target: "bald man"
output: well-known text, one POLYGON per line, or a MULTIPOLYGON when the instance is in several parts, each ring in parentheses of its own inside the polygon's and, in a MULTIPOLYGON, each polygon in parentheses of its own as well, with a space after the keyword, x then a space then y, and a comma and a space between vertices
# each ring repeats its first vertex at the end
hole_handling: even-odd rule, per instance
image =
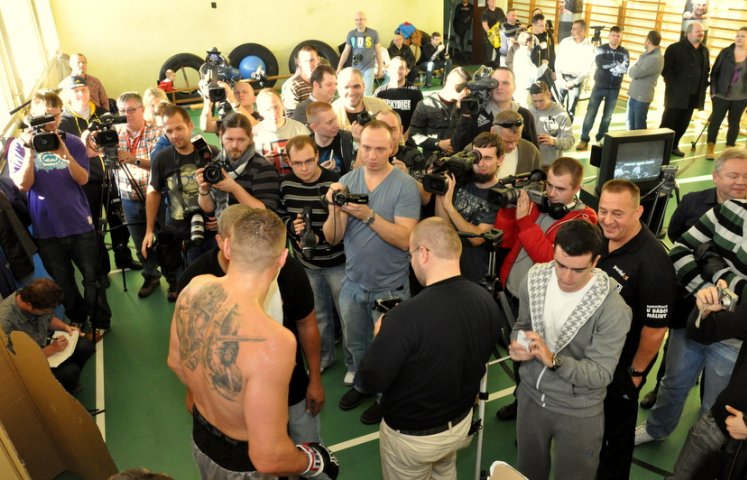
POLYGON ((352 66, 363 73, 366 96, 372 96, 374 89, 374 79, 382 77, 384 72, 381 45, 377 31, 367 27, 367 18, 365 12, 359 11, 354 14, 354 20, 356 27, 347 34, 344 49, 340 57, 337 70, 338 74, 344 67, 352 51, 352 66))

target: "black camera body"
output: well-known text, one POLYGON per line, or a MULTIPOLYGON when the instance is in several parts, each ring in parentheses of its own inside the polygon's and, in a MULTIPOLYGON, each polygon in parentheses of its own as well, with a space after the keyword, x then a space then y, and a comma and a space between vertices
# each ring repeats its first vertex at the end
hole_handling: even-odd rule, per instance
POLYGON ((350 193, 346 186, 343 190, 339 191, 333 192, 332 199, 333 203, 339 206, 343 206, 349 203, 356 204, 360 204, 367 205, 369 202, 369 196, 366 194, 356 194, 350 193))
POLYGON ((424 191, 438 195, 444 195, 448 189, 448 184, 445 174, 448 172, 454 175, 457 182, 461 184, 468 181, 473 172, 473 165, 481 160, 482 156, 478 150, 474 149, 470 151, 461 151, 450 157, 443 157, 438 159, 433 162, 431 172, 421 177, 424 191))
POLYGON ((305 258, 310 259, 314 257, 314 250, 318 243, 317 238, 312 229, 312 206, 304 206, 302 213, 302 218, 304 222, 304 231, 300 237, 300 243, 302 251, 302 254, 305 258))
POLYGON ((32 147, 35 152, 40 153, 57 150, 60 146, 60 138, 64 139, 64 132, 55 133, 44 130, 44 126, 55 122, 55 117, 51 115, 46 115, 34 117, 28 116, 21 127, 26 128, 33 128, 32 147))
POLYGON ((515 207, 519 197, 520 190, 525 190, 531 201, 539 205, 543 204, 545 197, 545 191, 546 175, 544 171, 537 169, 532 172, 506 177, 499 180, 500 186, 489 189, 487 201, 501 208, 510 206, 515 207))
POLYGON ((361 126, 364 126, 373 120, 373 116, 372 115, 369 111, 365 110, 364 110, 360 112, 359 112, 356 118, 356 122, 361 126))
POLYGON ((490 93, 498 84, 497 80, 492 78, 492 69, 486 66, 481 66, 475 73, 471 81, 466 83, 465 88, 469 89, 470 95, 460 101, 460 113, 466 115, 476 116, 482 107, 487 104, 490 98, 490 93))
POLYGON ((206 79, 216 86, 218 81, 222 81, 231 84, 239 80, 241 77, 240 71, 236 68, 232 67, 214 46, 210 51, 206 51, 207 55, 204 62, 201 66, 199 71, 202 80, 206 79))
POLYGON ((204 168, 203 177, 208 184, 215 184, 223 180, 224 176, 222 170, 230 170, 230 165, 226 162, 218 159, 214 159, 211 149, 207 143, 201 135, 196 135, 190 140, 198 155, 198 160, 196 164, 197 168, 204 168))
POLYGON ((117 124, 123 124, 127 121, 125 116, 115 116, 110 113, 107 113, 92 121, 87 128, 93 134, 92 137, 97 146, 103 150, 105 164, 110 167, 116 167, 118 162, 119 136, 113 125, 117 124))

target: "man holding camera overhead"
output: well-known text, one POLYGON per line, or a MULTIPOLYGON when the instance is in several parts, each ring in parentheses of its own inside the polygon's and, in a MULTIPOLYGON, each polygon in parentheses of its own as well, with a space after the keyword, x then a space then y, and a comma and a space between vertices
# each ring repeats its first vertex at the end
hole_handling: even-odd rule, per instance
MULTIPOLYGON (((390 126, 376 119, 362 127, 359 154, 362 165, 342 177, 339 183, 332 184, 325 197, 330 211, 322 229, 326 240, 330 245, 336 245, 343 241, 346 258, 346 274, 342 284, 339 300, 344 331, 345 346, 351 352, 356 373, 352 387, 340 400, 340 409, 350 410, 361 404, 369 392, 364 392, 357 374, 360 362, 372 340, 373 325, 378 316, 373 313, 377 299, 410 298, 408 259, 409 236, 420 217, 420 197, 414 179, 388 162, 393 147, 390 126), (359 197, 349 198, 346 191, 359 197)), ((364 415, 366 420, 374 424, 380 416, 380 408, 376 402, 364 415)))
POLYGON ((82 186, 87 183, 89 162, 86 148, 80 138, 70 134, 61 138, 57 131, 62 111, 62 101, 54 92, 36 92, 31 101, 29 123, 40 123, 35 127, 28 128, 11 144, 9 156, 10 176, 17 187, 27 195, 33 230, 44 267, 63 291, 65 312, 73 323, 86 324, 89 318, 96 316, 98 328, 110 329, 111 313, 104 288, 97 288, 99 271, 98 256, 91 254, 99 247, 90 211, 82 186), (84 297, 79 293, 74 276, 74 265, 78 267, 83 277, 84 297))
MULTIPOLYGON (((574 219, 584 219, 596 225, 596 214, 593 209, 583 204, 577 196, 582 186, 583 174, 583 166, 577 159, 562 157, 553 162, 549 168, 543 191, 538 191, 528 185, 531 197, 526 188, 521 188, 506 207, 499 210, 494 227, 504 232, 502 247, 510 249, 501 266, 499 277, 513 303, 512 307, 518 310, 519 291, 526 274, 534 264, 553 261, 555 236, 564 224, 574 219)), ((501 420, 516 419, 517 405, 515 401, 503 407, 497 413, 497 418, 501 420)), ((517 386, 520 382, 517 363, 515 370, 517 386)), ((535 183, 538 187, 543 184, 535 183)))
POLYGON ((460 262, 462 273, 465 277, 476 282, 481 281, 488 272, 489 246, 481 235, 491 231, 498 211, 498 206, 487 201, 489 191, 498 184, 498 170, 504 159, 503 143, 497 134, 486 132, 477 136, 472 143, 475 154, 471 171, 462 179, 458 179, 451 173, 446 174, 447 188, 445 192, 436 196, 435 211, 437 215, 451 222, 457 231, 475 235, 474 237, 463 239, 463 250, 460 262))
POLYGON ((338 120, 339 127, 343 130, 351 131, 355 141, 359 141, 363 126, 378 112, 389 107, 385 101, 371 96, 365 96, 364 91, 367 87, 363 74, 357 69, 349 67, 339 71, 337 79, 337 88, 339 98, 332 103, 333 108, 338 120))

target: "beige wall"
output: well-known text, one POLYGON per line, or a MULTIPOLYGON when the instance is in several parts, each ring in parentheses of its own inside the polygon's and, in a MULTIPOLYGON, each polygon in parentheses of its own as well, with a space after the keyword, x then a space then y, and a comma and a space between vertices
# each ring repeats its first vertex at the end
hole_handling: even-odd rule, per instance
POLYGON ((379 32, 383 46, 388 46, 394 29, 406 20, 426 31, 442 30, 443 5, 436 0, 379 0, 375 2, 336 0, 268 0, 258 1, 236 0, 216 0, 218 9, 212 9, 208 0, 58 0, 51 2, 63 53, 71 54, 80 51, 88 56, 89 72, 102 80, 111 98, 126 90, 141 91, 155 82, 163 62, 175 53, 188 52, 204 57, 205 51, 215 46, 226 55, 240 43, 259 43, 272 50, 278 60, 281 74, 287 73, 288 57, 295 45, 304 40, 313 39, 323 41, 334 48, 345 40, 346 33, 354 27, 352 19, 356 9, 363 8, 367 14, 369 26, 379 32))

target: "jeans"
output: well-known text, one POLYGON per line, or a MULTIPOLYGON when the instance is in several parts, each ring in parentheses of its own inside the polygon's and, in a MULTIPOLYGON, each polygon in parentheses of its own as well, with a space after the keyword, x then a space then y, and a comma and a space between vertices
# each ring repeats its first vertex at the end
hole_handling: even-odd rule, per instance
POLYGON ((720 451, 722 446, 728 439, 718 427, 710 411, 701 417, 691 429, 675 464, 673 476, 667 478, 671 480, 683 480, 713 478, 718 474, 720 467, 720 451))
POLYGON ((701 371, 705 369, 704 393, 701 408, 701 413, 709 412, 720 392, 728 385, 738 352, 723 343, 703 345, 685 337, 685 328, 670 330, 669 345, 666 358, 666 372, 661 383, 656 402, 646 422, 646 431, 656 439, 666 437, 676 428, 689 392, 697 380, 701 371))
POLYGON ((289 436, 295 444, 299 444, 312 442, 321 443, 320 430, 320 415, 315 416, 310 413, 306 412, 306 399, 303 400, 289 407, 289 436))
MULTIPOLYGON (((333 310, 336 306, 338 312, 341 312, 339 302, 340 290, 345 274, 345 264, 339 266, 320 269, 307 268, 306 272, 314 294, 314 302, 321 343, 321 368, 327 368, 335 362, 335 354, 333 310)), ((344 346, 345 358, 345 363, 348 371, 354 371, 352 356, 344 346)))
POLYGON ((373 339, 373 326, 381 314, 375 310, 376 299, 388 299, 397 297, 403 300, 410 298, 409 282, 406 278, 402 286, 393 290, 368 291, 346 276, 342 283, 339 300, 343 325, 344 346, 349 350, 352 356, 354 369, 356 373, 354 383, 357 390, 362 391, 358 371, 361 361, 373 339))
POLYGON ((712 97, 712 105, 713 109, 708 126, 707 139, 707 143, 715 143, 718 135, 719 130, 724 118, 728 114, 728 126, 726 138, 726 146, 734 146, 739 132, 740 122, 741 117, 747 105, 747 100, 743 100, 733 101, 717 97, 712 97))
POLYGON ((86 323, 88 318, 97 318, 96 328, 110 328, 111 311, 107 302, 106 289, 101 285, 97 285, 101 267, 98 261, 99 257, 95 253, 99 245, 96 232, 92 231, 86 233, 59 238, 37 239, 39 254, 45 268, 53 279, 63 289, 65 312, 72 322, 82 324, 86 323), (83 278, 84 296, 81 296, 76 284, 74 273, 74 265, 78 267, 83 278))
POLYGON ((161 278, 161 274, 158 269, 157 255, 149 253, 147 259, 142 257, 141 248, 146 228, 146 221, 145 204, 134 200, 123 198, 121 201, 128 229, 135 245, 138 259, 143 265, 143 277, 161 278))
MULTIPOLYGON (((576 107, 581 93, 581 85, 577 85, 566 90, 566 89, 559 88, 559 101, 558 103, 566 109, 572 121, 574 120, 576 107), (566 106, 564 102, 567 96, 568 104, 566 108, 566 106)), ((566 81, 574 81, 575 77, 568 75, 563 75, 563 79, 566 81)))
POLYGON ((451 60, 437 60, 435 61, 430 61, 422 63, 418 65, 418 69, 426 71, 426 76, 425 81, 426 85, 431 85, 432 79, 433 71, 439 69, 443 69, 442 86, 448 74, 451 67, 451 60))
POLYGON ((651 102, 641 102, 629 97, 627 108, 627 129, 632 130, 647 129, 647 115, 649 108, 651 102))
POLYGON ((372 68, 369 68, 361 71, 363 75, 364 85, 364 96, 372 96, 375 88, 374 81, 375 83, 375 76, 377 69, 376 65, 372 68))
POLYGON ((602 101, 605 103, 599 128, 596 135, 597 142, 600 141, 608 130, 612 115, 615 109, 619 93, 619 88, 600 88, 594 87, 592 90, 585 118, 583 123, 582 132, 580 137, 581 141, 589 142, 590 138, 590 133, 600 106, 602 101))

